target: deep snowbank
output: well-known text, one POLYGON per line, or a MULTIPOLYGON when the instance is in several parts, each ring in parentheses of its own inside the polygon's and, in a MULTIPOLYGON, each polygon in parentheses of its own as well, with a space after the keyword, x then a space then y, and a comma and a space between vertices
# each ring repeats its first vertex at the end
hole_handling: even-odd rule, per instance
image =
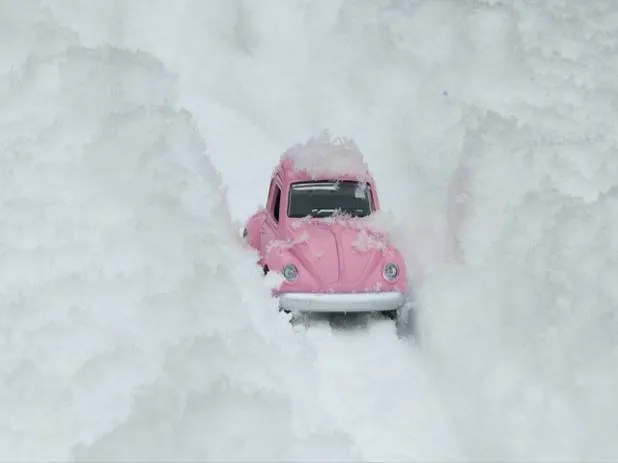
POLYGON ((209 161, 203 141, 188 112, 175 109, 176 80, 152 55, 106 47, 88 49, 70 41, 74 34, 51 21, 38 23, 33 9, 31 29, 45 29, 56 42, 46 54, 38 44, 22 49, 14 68, 0 78, 0 136, 2 151, 0 210, 0 293, 2 324, 0 343, 1 460, 98 459, 297 459, 311 451, 319 459, 322 452, 346 458, 346 436, 337 439, 324 414, 317 415, 305 405, 313 403, 312 362, 273 305, 251 254, 238 242, 218 175, 209 161), (273 419, 270 427, 261 426, 265 415, 273 419))
POLYGON ((316 368, 288 363, 289 333, 266 314, 270 303, 247 257, 223 233, 214 228, 213 212, 222 213, 221 194, 191 120, 169 107, 177 101, 190 110, 212 147, 211 158, 227 184, 233 218, 244 218, 265 196, 265 179, 282 150, 324 128, 355 138, 375 172, 385 204, 396 213, 394 233, 425 270, 418 294, 423 306, 423 357, 448 406, 466 460, 615 460, 617 456, 616 333, 616 189, 618 166, 616 135, 617 7, 608 1, 506 2, 502 1, 416 2, 255 0, 207 2, 32 0, 0 3, 2 72, 14 67, 31 80, 5 76, 0 80, 2 160, 11 164, 2 170, 3 238, 2 296, 6 302, 2 397, 13 434, 5 434, 2 455, 30 457, 64 456, 75 442, 95 444, 78 455, 164 458, 200 455, 205 458, 349 457, 348 444, 370 457, 388 453, 379 446, 392 443, 395 458, 459 454, 444 428, 427 427, 435 407, 423 408, 429 387, 396 389, 403 406, 390 416, 380 409, 380 387, 395 385, 398 375, 411 381, 419 358, 405 356, 386 342, 396 362, 381 354, 368 364, 356 361, 346 338, 308 336, 307 352, 315 352, 316 368), (184 416, 175 408, 157 410, 155 417, 172 417, 165 431, 149 418, 149 406, 189 397, 189 387, 217 388, 199 367, 179 386, 186 365, 200 365, 204 358, 229 359, 210 368, 250 382, 249 393, 264 384, 276 384, 272 424, 289 433, 291 421, 305 424, 289 448, 267 436, 258 449, 202 431, 233 420, 234 437, 262 439, 252 420, 264 402, 221 399, 220 414, 199 414, 213 402, 197 395, 184 416), (116 382, 118 368, 99 381, 75 374, 88 359, 119 351, 135 365, 116 382), (158 188, 186 177, 159 175, 184 164, 205 174, 207 182, 186 182, 201 192, 184 195, 158 188), (343 425, 350 434, 299 443, 312 422, 322 423, 324 432, 343 425), (215 337, 189 345, 216 326, 251 353, 231 357, 232 347, 215 337), (246 315, 260 313, 267 319, 215 318, 222 311, 194 311, 195 306, 215 307, 211 300, 246 315), (355 404, 327 400, 343 397, 352 377, 366 422, 355 420, 355 404), (227 263, 238 261, 251 286, 232 285, 227 263), (267 378, 244 376, 257 357, 273 368, 267 378), (127 223, 137 217, 176 239, 168 239, 145 227, 127 234, 127 223), (388 435, 375 446, 363 439, 388 418, 388 435), (191 147, 187 160, 177 165, 164 155, 177 146, 191 147), (86 312, 68 312, 71 303, 98 291, 86 312), (123 49, 76 50, 64 56, 67 43, 95 46, 110 44, 123 49), (34 330, 49 320, 66 327, 67 335, 34 330), (162 298, 158 289, 193 286, 181 296, 162 298), (135 409, 128 404, 137 388, 161 379, 145 391, 135 409), (105 261, 100 278, 79 271, 105 261), (64 273, 57 275, 41 265, 52 258, 64 273), (141 339, 130 356, 121 350, 134 338, 141 339), (301 413, 303 400, 315 406, 316 416, 301 413), (404 445, 423 437, 434 445, 404 445), (185 353, 187 362, 162 363, 185 353), (193 261, 218 263, 193 270, 193 261), (41 376, 45 367, 47 383, 26 381, 41 376), (91 413, 94 408, 107 411, 103 419, 91 413), (82 380, 88 389, 68 388, 82 380), (62 244, 82 252, 68 255, 62 244), (133 170, 140 182, 125 178, 133 170), (104 75, 118 83, 109 87, 104 75))
MULTIPOLYGON (((467 216, 461 228, 461 262, 427 278, 423 290, 426 350, 443 374, 446 394, 456 398, 451 410, 459 418, 473 454, 491 458, 560 460, 613 460, 618 450, 611 437, 618 429, 618 406, 612 392, 618 385, 614 366, 618 360, 616 293, 612 282, 617 275, 615 242, 617 187, 604 191, 603 170, 588 187, 599 189, 594 200, 560 191, 559 184, 571 189, 574 184, 564 184, 561 170, 573 145, 567 141, 561 154, 553 142, 539 143, 543 135, 536 129, 517 127, 514 123, 495 116, 486 117, 470 153, 467 197, 464 203, 467 216), (557 166, 546 161, 554 149, 557 166)), ((589 143, 589 169, 595 161, 602 165, 604 151, 589 143)), ((613 170, 616 160, 605 164, 613 170)))

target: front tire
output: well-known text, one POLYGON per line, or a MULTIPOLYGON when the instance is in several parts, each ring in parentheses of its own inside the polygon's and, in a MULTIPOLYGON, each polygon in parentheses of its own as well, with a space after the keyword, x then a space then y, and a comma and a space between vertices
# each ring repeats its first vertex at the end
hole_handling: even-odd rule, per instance
POLYGON ((381 314, 382 315, 386 318, 390 320, 397 320, 397 319, 399 315, 399 309, 396 309, 392 310, 382 311, 381 314))

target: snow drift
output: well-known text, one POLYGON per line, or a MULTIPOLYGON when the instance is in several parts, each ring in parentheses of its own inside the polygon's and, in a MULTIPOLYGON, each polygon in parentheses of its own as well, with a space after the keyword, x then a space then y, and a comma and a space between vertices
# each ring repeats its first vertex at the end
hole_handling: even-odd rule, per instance
POLYGON ((160 61, 142 51, 133 53, 109 47, 93 48, 74 46, 30 58, 2 78, 0 121, 2 163, 0 292, 2 309, 0 421, 3 431, 0 441, 0 457, 7 460, 90 459, 142 459, 301 458, 303 442, 338 456, 337 442, 329 446, 333 430, 296 407, 312 402, 311 359, 304 355, 285 320, 278 316, 251 256, 236 238, 219 177, 209 161, 204 143, 188 112, 175 109, 175 79, 160 61), (274 421, 268 429, 259 424, 267 414, 274 421), (295 390, 297 401, 284 391, 295 390))
POLYGON ((0 400, 3 408, 0 454, 5 459, 95 458, 308 459, 528 460, 609 461, 617 458, 617 318, 615 220, 618 162, 616 129, 617 5, 603 0, 416 2, 246 0, 209 2, 31 0, 0 3, 1 256, 0 291, 3 321, 0 400), (359 336, 318 330, 296 337, 276 315, 253 265, 254 257, 234 242, 237 220, 245 218, 266 195, 265 180, 284 149, 325 128, 355 140, 376 177, 384 206, 396 216, 390 226, 404 249, 423 265, 416 292, 423 308, 421 351, 395 343, 391 331, 380 325, 359 336), (267 412, 273 433, 257 425, 267 412), (201 132, 211 148, 206 158, 201 132))

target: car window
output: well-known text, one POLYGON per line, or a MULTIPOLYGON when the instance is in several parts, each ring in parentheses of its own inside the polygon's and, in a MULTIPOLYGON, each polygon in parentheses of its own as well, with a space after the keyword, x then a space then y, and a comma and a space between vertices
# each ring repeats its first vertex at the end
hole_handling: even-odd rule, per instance
POLYGON ((274 195, 275 195, 273 203, 273 207, 272 211, 271 211, 276 222, 279 222, 280 214, 281 192, 281 188, 277 185, 276 184, 274 195))
POLYGON ((372 199, 370 186, 366 182, 348 181, 314 181, 295 183, 291 185, 289 200, 288 216, 292 218, 300 218, 308 216, 319 217, 329 217, 337 213, 349 215, 355 217, 364 217, 370 215, 372 211, 372 199))

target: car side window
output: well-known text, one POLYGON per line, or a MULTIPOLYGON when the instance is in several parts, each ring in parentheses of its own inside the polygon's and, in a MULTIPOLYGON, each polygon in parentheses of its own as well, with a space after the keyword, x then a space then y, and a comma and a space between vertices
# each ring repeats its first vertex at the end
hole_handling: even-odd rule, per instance
POLYGON ((274 191, 275 196, 273 204, 273 208, 272 212, 274 218, 277 223, 279 222, 280 214, 281 192, 281 190, 277 184, 275 187, 275 193, 274 191))

